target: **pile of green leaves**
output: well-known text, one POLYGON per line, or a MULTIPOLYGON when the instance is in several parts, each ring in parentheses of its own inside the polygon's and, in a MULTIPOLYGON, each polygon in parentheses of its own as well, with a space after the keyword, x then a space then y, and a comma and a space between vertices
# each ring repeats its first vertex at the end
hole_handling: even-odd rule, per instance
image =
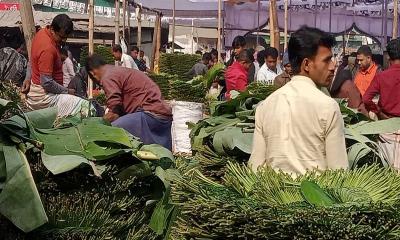
POLYGON ((247 167, 237 164, 229 163, 222 183, 215 182, 207 178, 197 169, 193 169, 180 178, 175 179, 173 195, 173 202, 181 208, 181 214, 173 230, 173 236, 177 239, 398 239, 400 235, 398 224, 400 217, 398 200, 400 196, 400 176, 394 171, 388 168, 381 168, 375 165, 352 170, 343 170, 327 171, 319 175, 311 172, 293 179, 289 175, 266 168, 256 173, 247 167))
POLYGON ((201 60, 201 56, 196 54, 182 54, 170 53, 168 54, 162 54, 160 57, 160 62, 159 64, 160 68, 160 72, 172 75, 177 75, 179 80, 187 81, 191 79, 184 73, 187 73, 193 66, 194 65, 201 60))
MULTIPOLYGON (((239 93, 230 101, 211 103, 210 108, 211 116, 195 124, 188 124, 191 128, 191 132, 190 136, 193 150, 196 158, 206 171, 217 171, 219 176, 223 170, 224 164, 228 161, 221 161, 221 157, 228 158, 233 161, 246 162, 251 154, 253 134, 255 125, 255 109, 258 103, 263 100, 276 90, 276 87, 267 85, 260 83, 253 83, 248 86, 247 91, 239 93)), ((369 163, 378 162, 383 165, 387 165, 386 159, 379 150, 379 146, 377 142, 377 138, 379 134, 397 131, 400 127, 400 118, 396 118, 374 122, 355 110, 348 108, 345 100, 338 100, 345 124, 345 133, 350 165, 352 167, 369 163)))
MULTIPOLYGON (((94 118, 81 119, 77 116, 64 119, 56 119, 57 114, 56 109, 50 108, 23 114, 22 112, 0 123, 0 213, 24 232, 30 232, 48 222, 44 227, 49 232, 66 236, 72 231, 77 236, 98 236, 109 239, 108 237, 122 239, 118 236, 142 234, 141 230, 144 223, 148 224, 154 207, 150 207, 149 213, 145 217, 137 213, 137 208, 144 208, 144 201, 157 202, 162 196, 163 191, 167 189, 166 184, 157 177, 157 172, 174 166, 174 159, 170 151, 158 145, 144 145, 124 130, 107 125, 102 119, 94 118), (41 199, 34 179, 25 155, 32 156, 33 151, 39 151, 39 163, 43 166, 40 171, 39 190, 46 196, 41 199), (155 180, 134 181, 135 184, 142 183, 139 187, 133 188, 133 182, 125 182, 134 177, 139 179, 146 178, 151 178, 155 180), (100 184, 93 185, 97 178, 92 175, 108 179, 100 184), (61 186, 72 183, 71 177, 76 184, 68 190, 61 186), (76 173, 81 171, 84 173, 75 178, 76 173), (66 205, 61 205, 56 207, 57 201, 66 205), (85 178, 89 173, 91 180, 85 178), (86 197, 77 192, 86 193, 86 197), (108 224, 114 228, 105 228, 108 224), (111 193, 108 200, 106 193, 111 193), (51 193, 46 195, 49 188, 51 193), (56 198, 59 193, 61 198, 56 198)), ((0 99, 0 116, 18 107, 11 102, 0 99)), ((146 226, 150 233, 155 234, 146 226)))
POLYGON ((177 76, 164 73, 154 74, 156 73, 153 73, 149 74, 149 76, 159 87, 163 97, 164 97, 164 99, 170 100, 170 83, 171 81, 175 81, 177 80, 177 76))
MULTIPOLYGON (((112 66, 115 62, 114 58, 112 54, 112 50, 111 47, 100 45, 95 45, 94 52, 94 53, 98 54, 103 57, 107 64, 112 64, 112 66)), ((86 46, 81 49, 80 60, 81 66, 85 66, 87 59, 89 51, 88 47, 86 46)))

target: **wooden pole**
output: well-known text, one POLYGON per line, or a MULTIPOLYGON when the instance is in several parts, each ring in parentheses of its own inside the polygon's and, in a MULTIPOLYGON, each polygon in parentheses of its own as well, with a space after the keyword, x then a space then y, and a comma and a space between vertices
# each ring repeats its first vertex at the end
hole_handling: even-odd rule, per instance
POLYGON ((218 0, 218 28, 217 48, 218 54, 217 59, 219 63, 221 59, 221 52, 222 48, 221 43, 221 19, 222 13, 221 15, 222 9, 222 0, 218 0))
POLYGON ((152 47, 153 45, 152 52, 152 59, 150 68, 154 73, 155 60, 156 56, 157 44, 157 37, 158 31, 157 27, 158 19, 158 14, 157 14, 155 22, 155 25, 153 31, 153 36, 152 47))
POLYGON ((137 39, 137 46, 141 51, 142 35, 142 21, 141 16, 142 10, 141 12, 141 7, 138 6, 136 10, 138 30, 137 39))
POLYGON ((191 54, 194 54, 194 19, 192 19, 191 35, 191 54))
POLYGON ((115 7, 116 11, 115 18, 115 44, 119 44, 120 40, 119 28, 120 22, 120 7, 119 0, 115 0, 115 7))
POLYGON ((287 49, 288 45, 287 35, 288 33, 288 0, 284 0, 284 52, 287 49))
POLYGON ((127 33, 127 38, 128 46, 130 46, 131 42, 131 14, 130 10, 131 8, 128 2, 127 12, 128 10, 127 15, 128 20, 127 25, 128 30, 127 33))
POLYGON ((399 18, 398 13, 398 0, 394 0, 393 5, 394 9, 393 18, 393 24, 392 39, 396 39, 398 36, 398 22, 399 18))
POLYGON ((175 49, 174 47, 175 43, 175 14, 176 6, 176 2, 177 1, 173 0, 173 22, 172 37, 172 53, 174 53, 175 49))
MULTIPOLYGON (((88 28, 89 34, 89 55, 92 55, 94 52, 94 0, 89 0, 88 10, 89 16, 89 24, 88 28)), ((93 81, 89 76, 88 79, 88 93, 89 99, 92 99, 93 97, 93 81)))
POLYGON ((274 33, 274 26, 273 19, 272 4, 273 6, 272 0, 268 2, 270 3, 269 7, 269 23, 270 39, 270 46, 273 47, 275 41, 274 36, 275 38, 274 33))
POLYGON ((276 0, 270 0, 270 33, 272 32, 273 37, 271 37, 271 46, 276 48, 278 51, 279 53, 280 45, 280 33, 278 23, 277 11, 276 4, 276 0))
POLYGON ((126 41, 126 32, 125 34, 126 30, 126 10, 127 0, 123 0, 123 37, 126 41))
POLYGON ((20 11, 22 26, 23 31, 29 59, 31 59, 31 55, 32 41, 34 36, 36 32, 35 24, 33 16, 33 12, 32 7, 31 0, 21 0, 19 1, 20 5, 20 11))
POLYGON ((159 12, 159 14, 157 14, 157 19, 156 23, 157 29, 157 37, 156 48, 154 68, 155 73, 159 73, 159 63, 160 57, 161 39, 161 20, 162 16, 159 12))

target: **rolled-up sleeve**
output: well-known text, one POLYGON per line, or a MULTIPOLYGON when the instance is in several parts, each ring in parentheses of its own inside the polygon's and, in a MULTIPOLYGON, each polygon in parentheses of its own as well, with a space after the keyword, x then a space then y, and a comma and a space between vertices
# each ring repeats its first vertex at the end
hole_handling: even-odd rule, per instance
POLYGON ((257 108, 256 112, 255 121, 255 129, 253 139, 252 153, 248 164, 250 168, 254 171, 258 171, 256 170, 261 166, 265 165, 266 159, 266 152, 267 148, 264 136, 263 135, 263 114, 263 104, 262 104, 257 108))
POLYGON ((325 145, 326 153, 327 165, 329 169, 341 169, 339 168, 347 169, 349 166, 347 154, 346 149, 344 131, 344 124, 342 116, 339 107, 337 103, 332 103, 331 108, 327 112, 326 126, 325 137, 325 145))

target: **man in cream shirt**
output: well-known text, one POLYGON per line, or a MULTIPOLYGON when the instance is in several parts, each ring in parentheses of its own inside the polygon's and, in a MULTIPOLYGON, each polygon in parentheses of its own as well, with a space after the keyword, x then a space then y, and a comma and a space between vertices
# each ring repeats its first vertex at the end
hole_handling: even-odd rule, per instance
POLYGON ((295 75, 290 82, 275 92, 259 105, 256 111, 256 127, 254 135, 253 149, 249 164, 254 171, 260 167, 268 165, 275 169, 294 175, 304 174, 308 170, 315 170, 319 172, 328 169, 348 168, 348 162, 345 144, 344 125, 340 110, 336 101, 323 93, 320 88, 329 86, 333 78, 334 72, 334 66, 331 49, 335 44, 334 38, 318 29, 306 27, 302 27, 291 36, 288 47, 289 58, 295 75))
POLYGON ((127 68, 139 70, 134 60, 131 56, 126 54, 122 52, 122 47, 119 45, 114 45, 112 49, 112 51, 114 58, 116 62, 116 66, 119 66, 127 68))

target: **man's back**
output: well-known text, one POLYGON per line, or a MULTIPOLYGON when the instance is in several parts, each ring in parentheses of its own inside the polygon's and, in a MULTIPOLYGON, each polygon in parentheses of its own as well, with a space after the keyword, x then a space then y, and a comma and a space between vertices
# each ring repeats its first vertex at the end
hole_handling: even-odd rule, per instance
POLYGON ((162 99, 161 93, 158 86, 145 74, 138 70, 108 65, 106 74, 102 78, 101 82, 106 93, 108 107, 112 109, 117 106, 122 109, 123 114, 126 114, 141 110, 151 112, 151 113, 168 117, 172 116, 171 109, 162 99))
POLYGON ((305 173, 307 169, 312 170, 324 170, 329 168, 333 169, 348 166, 347 157, 345 146, 343 120, 337 103, 318 89, 313 81, 307 77, 295 76, 291 81, 271 95, 257 108, 256 117, 256 131, 255 131, 253 152, 249 163, 254 170, 263 165, 270 165, 272 168, 281 170, 288 173, 301 174, 305 173))

